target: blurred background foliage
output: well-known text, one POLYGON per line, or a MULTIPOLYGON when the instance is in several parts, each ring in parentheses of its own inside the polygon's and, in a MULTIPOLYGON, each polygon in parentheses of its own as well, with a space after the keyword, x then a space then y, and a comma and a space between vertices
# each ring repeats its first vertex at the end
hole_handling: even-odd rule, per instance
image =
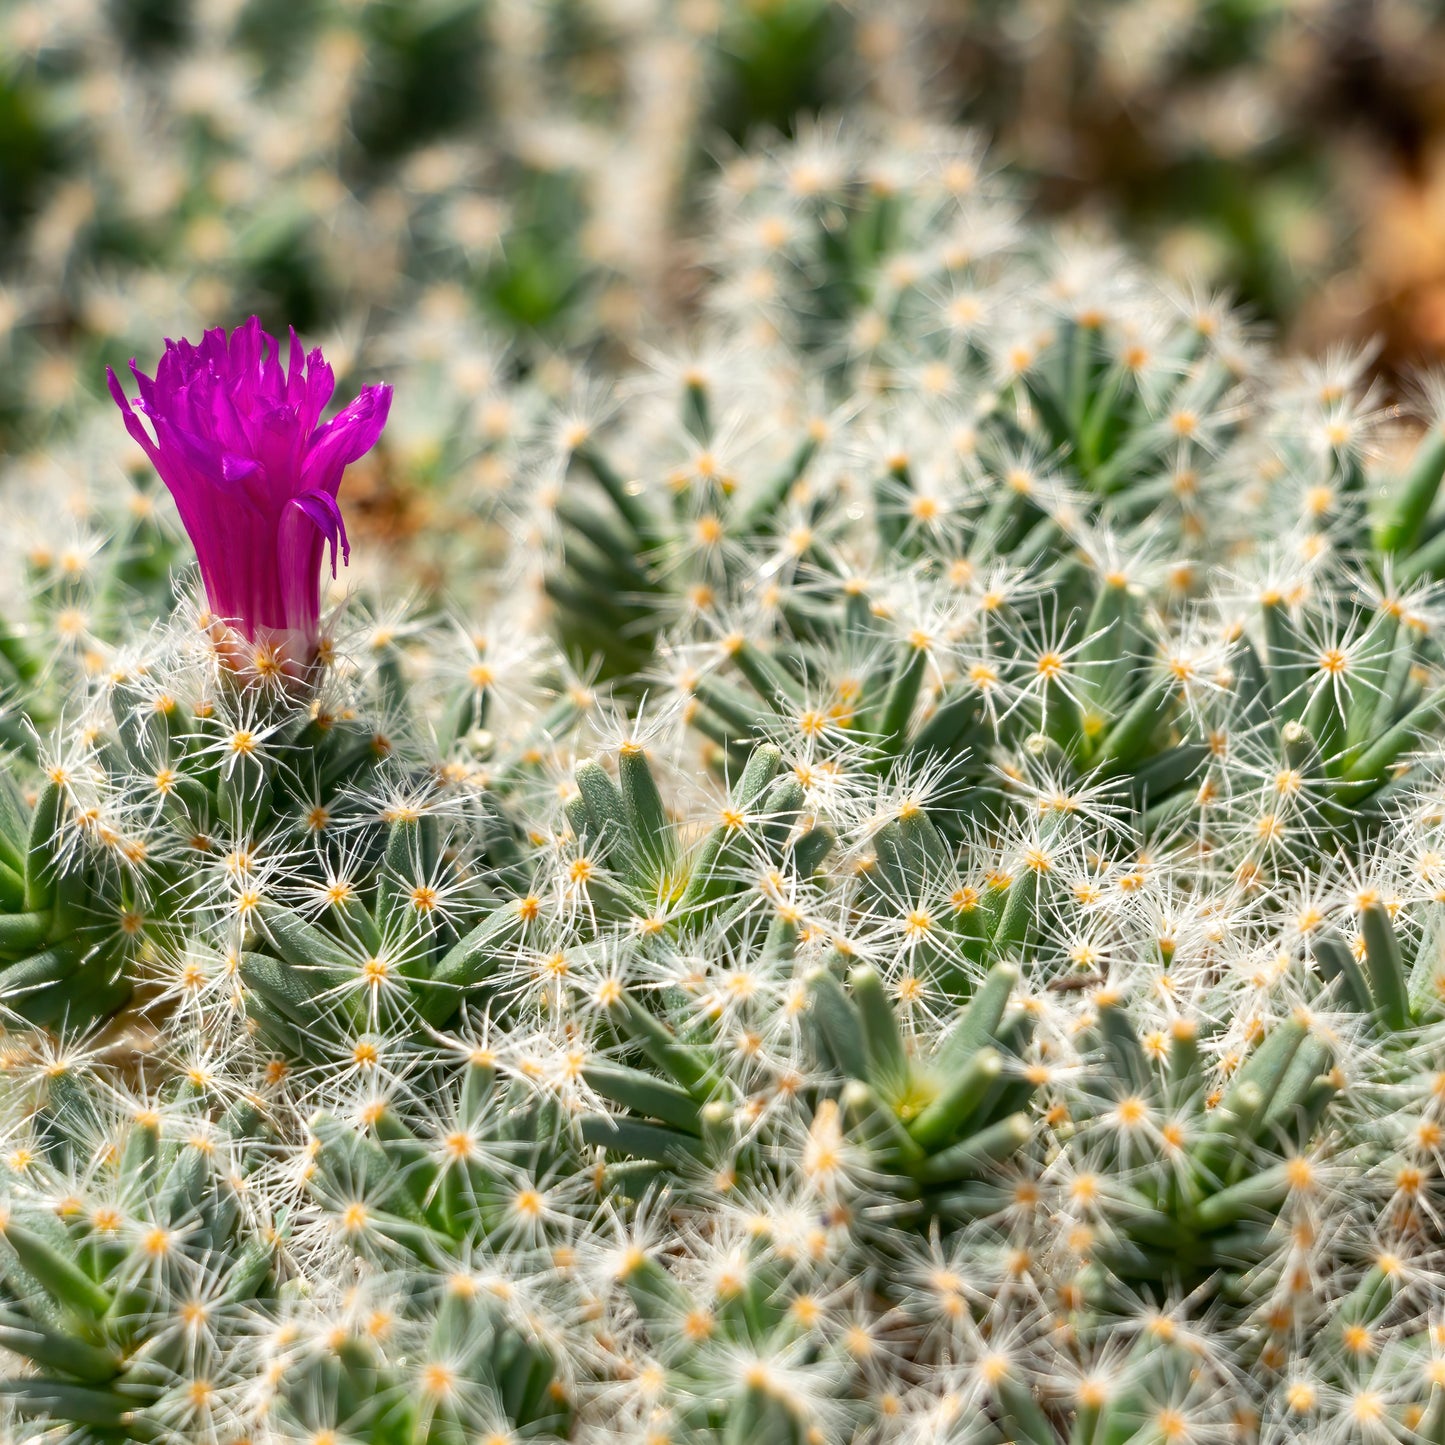
POLYGON ((865 114, 894 125, 965 122, 992 138, 991 161, 1016 173, 1035 214, 1078 219, 1124 237, 1185 283, 1226 290, 1293 347, 1381 338, 1378 366, 1390 377, 1445 352, 1445 12, 1427 0, 513 0, 0 0, 0 444, 10 465, 31 467, 93 418, 104 364, 153 359, 160 339, 257 313, 326 343, 345 389, 379 366, 425 378, 378 464, 357 482, 357 510, 390 540, 419 525, 438 480, 504 488, 510 425, 493 388, 522 374, 559 395, 577 363, 628 361, 667 327, 690 317, 713 251, 705 203, 731 160, 771 137, 829 133, 865 114))
POLYGON ((1262 0, 1151 0, 1074 4, 1027 0, 1022 5, 934 6, 930 29, 940 60, 935 92, 954 98, 952 113, 993 129, 1002 150, 1038 179, 1040 204, 1051 212, 1085 209, 1107 215, 1176 274, 1197 275, 1229 287, 1259 314, 1302 345, 1381 332, 1395 364, 1438 356, 1445 339, 1439 158, 1445 107, 1445 16, 1438 5, 1410 0, 1262 0))
POLYGON ((326 327, 367 306, 400 304, 406 283, 455 279, 493 323, 556 341, 660 318, 686 303, 687 220, 717 158, 735 147, 862 107, 978 124, 994 137, 996 154, 1033 180, 1040 210, 1103 215, 1177 272, 1230 288, 1266 320, 1314 339, 1371 330, 1387 335, 1393 358, 1436 352, 1445 341, 1445 241, 1439 237, 1441 120, 1445 115, 1445 19, 1428 0, 978 0, 35 0, 8 0, 0 14, 0 235, 10 327, 33 321, 54 345, 116 328, 102 297, 161 274, 205 317, 256 308, 271 322, 326 327))

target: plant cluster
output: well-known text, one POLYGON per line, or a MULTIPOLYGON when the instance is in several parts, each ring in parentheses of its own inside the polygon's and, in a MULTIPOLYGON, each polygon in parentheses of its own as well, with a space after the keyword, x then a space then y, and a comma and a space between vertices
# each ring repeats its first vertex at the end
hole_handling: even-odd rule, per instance
MULTIPOLYGON (((519 546, 494 615, 464 626, 358 596, 284 636, 260 610, 221 617, 150 551, 100 549, 77 588, 139 556, 150 562, 83 649, 47 669, 32 647, 54 610, 41 588, 9 633, 13 785, 0 795, 0 1341, 6 1428, 17 1441, 470 1445, 476 1441, 1107 1445, 1445 1440, 1445 793, 1437 494, 1445 467, 1438 423, 1396 453, 1351 359, 1286 370, 1216 301, 1172 294, 1112 252, 1027 229, 974 146, 948 133, 880 154, 861 136, 822 138, 730 168, 717 212, 716 320, 684 358, 558 409, 519 450, 519 546), (147 629, 136 615, 173 585, 176 611, 147 629)), ((251 326, 217 342, 203 392, 140 381, 162 475, 187 517, 209 599, 225 511, 287 597, 316 581, 288 543, 298 505, 324 539, 335 525, 299 464, 331 437, 293 383, 255 361, 251 326)))

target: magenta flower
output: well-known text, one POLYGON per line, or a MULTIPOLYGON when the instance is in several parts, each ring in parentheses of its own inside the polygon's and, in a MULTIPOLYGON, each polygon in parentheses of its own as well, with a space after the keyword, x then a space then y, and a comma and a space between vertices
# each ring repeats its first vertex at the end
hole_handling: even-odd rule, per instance
POLYGON ((343 561, 349 561, 349 545, 337 497, 344 469, 374 446, 386 422, 392 390, 386 385, 365 387, 353 403, 325 424, 319 420, 334 390, 334 376, 318 348, 305 355, 293 329, 289 335, 289 363, 283 371, 279 346, 254 317, 227 336, 222 327, 205 332, 199 345, 168 340, 153 381, 130 363, 140 398, 131 404, 113 370, 107 367, 108 384, 132 438, 143 448, 174 498, 197 555, 210 609, 250 640, 302 648, 309 659, 319 638, 320 566, 327 547, 334 577, 339 547, 343 561), (154 438, 142 426, 141 415, 149 421, 154 438))

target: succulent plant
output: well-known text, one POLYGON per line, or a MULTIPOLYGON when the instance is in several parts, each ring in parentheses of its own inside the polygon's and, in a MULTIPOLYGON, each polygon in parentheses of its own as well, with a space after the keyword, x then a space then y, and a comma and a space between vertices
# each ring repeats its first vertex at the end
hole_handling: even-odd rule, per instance
POLYGON ((0 1310, 0 1347, 29 1361, 31 1372, 0 1378, 0 1391, 25 1417, 68 1421, 83 1439, 150 1440, 207 1432, 240 1417, 255 1320, 277 1301, 285 1221, 254 1188, 269 1142, 263 1110, 251 1101, 178 1074, 159 1088, 133 1084, 59 1054, 50 1059, 8 1058, 0 1310))
MULTIPOLYGON (((177 1140, 195 1140, 194 1116, 233 1098, 253 1117, 243 1219, 272 1247, 262 1288, 228 1319, 227 1368, 102 1382, 132 1413, 100 1420, 96 1383, 52 1367, 38 1331, 6 1335, 39 1373, 15 1375, 11 1395, 87 1440, 216 1426, 283 1440, 335 1436, 419 1443, 488 1430, 590 1441, 634 1427, 673 1439, 731 1441, 743 1427, 783 1439, 953 1436, 966 1399, 977 1431, 1003 1439, 1153 1438, 1251 1416, 1262 1430, 1339 1429, 1378 1417, 1434 1428, 1439 1265, 1426 1223, 1439 1130, 1438 1028, 1428 818, 1396 870, 1370 874, 1380 902, 1315 891, 1291 918, 1284 895, 1242 889, 1222 862, 1190 873, 1183 853, 1130 861, 1130 840, 1106 814, 1059 814, 1047 868, 975 892, 962 882, 998 856, 985 838, 949 842, 918 805, 883 792, 867 768, 810 788, 773 746, 760 747, 724 798, 666 765, 668 733, 628 734, 615 754, 509 795, 518 855, 460 944, 472 961, 468 990, 439 994, 416 975, 358 982, 361 934, 410 928, 424 819, 373 830, 378 895, 367 908, 290 910, 280 868, 265 874, 236 969, 173 1013, 151 1091, 177 1140), (1401 1018, 1391 1002, 1412 955, 1427 985, 1401 1018)), ((135 1127, 110 1062, 77 1065, 18 1040, 12 1050, 11 1218, 41 1219, 56 1194, 90 1200, 126 1156, 92 1138, 135 1127), (116 1128, 78 1123, 93 1092, 116 1128)), ((176 1296, 126 1325, 138 1361, 162 1355, 176 1296)), ((225 1277, 245 1255, 241 1230, 206 1254, 210 1273, 225 1277)), ((78 1223, 52 1245, 86 1261, 78 1223)), ((451 828, 476 837, 477 815, 458 812, 451 828)))
POLYGON ((958 353, 933 323, 944 273, 925 266, 964 215, 931 182, 964 154, 955 143, 884 195, 867 160, 796 207, 797 273, 836 266, 841 300, 825 324, 711 334, 697 359, 620 390, 617 419, 585 401, 538 441, 532 480, 545 488, 484 627, 449 622, 364 593, 323 612, 319 580, 330 541, 344 557, 346 488, 310 454, 355 456, 380 425, 375 391, 326 424, 310 389, 320 358, 281 363, 255 326, 174 352, 135 416, 198 549, 206 608, 173 552, 155 565, 181 602, 147 628, 117 608, 97 663, 14 681, 13 707, 36 730, 0 796, 0 1129, 4 1136, 0 1390, 17 1439, 444 1445, 517 1440, 1138 1445, 1241 1440, 1438 1442, 1445 1427, 1445 1257, 1440 1240, 1445 1021, 1440 952, 1445 883, 1436 582, 1399 575, 1431 524, 1430 439, 1405 486, 1374 500, 1371 404, 1328 369, 1289 388, 1221 310, 1177 306, 1141 278, 1021 234, 984 265, 994 314, 958 353), (550 588, 569 666, 536 631, 531 582, 550 588), (1007 314, 1037 343, 1002 375, 1007 314), (1131 336, 1162 346, 1168 362, 1124 364, 1131 336))
MULTIPOLYGON (((586 694, 551 695, 544 661, 506 638, 392 621, 357 609, 323 637, 323 656, 305 685, 288 678, 265 645, 240 660, 190 611, 92 686, 83 710, 47 756, 33 810, 9 783, 4 848, 10 886, 4 947, 11 961, 0 969, 0 1000, 37 1023, 78 1025, 118 1008, 138 982, 177 1001, 226 986, 227 959, 254 937, 281 958, 319 968, 346 956, 364 997, 367 962, 431 976, 481 904, 518 864, 514 830, 498 799, 530 766, 511 750, 513 724, 535 705, 551 715, 525 728, 524 752, 569 729, 586 694), (415 691, 447 695, 416 702, 406 654, 422 657, 434 647, 447 655, 415 691)), ((447 969, 436 980, 453 1008, 464 977, 447 969)))

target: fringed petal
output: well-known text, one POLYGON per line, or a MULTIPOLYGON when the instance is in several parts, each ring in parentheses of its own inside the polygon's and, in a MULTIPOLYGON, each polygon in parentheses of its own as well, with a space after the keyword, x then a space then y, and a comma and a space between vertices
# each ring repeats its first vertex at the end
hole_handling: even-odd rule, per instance
POLYGON ((349 564, 349 541, 338 502, 331 494, 323 491, 308 491, 292 499, 287 506, 297 509, 313 523, 329 547, 332 576, 337 576, 337 552, 339 543, 343 564, 349 564))
POLYGON ((144 451, 153 464, 159 467, 160 457, 159 449, 136 414, 113 369, 107 365, 106 372, 108 388, 112 397, 121 411, 128 434, 144 451))
POLYGON ((392 397, 391 387, 384 385, 364 387, 353 402, 335 417, 316 431, 304 464, 303 475, 307 490, 320 490, 335 494, 345 467, 362 456, 374 446, 386 424, 392 397))

